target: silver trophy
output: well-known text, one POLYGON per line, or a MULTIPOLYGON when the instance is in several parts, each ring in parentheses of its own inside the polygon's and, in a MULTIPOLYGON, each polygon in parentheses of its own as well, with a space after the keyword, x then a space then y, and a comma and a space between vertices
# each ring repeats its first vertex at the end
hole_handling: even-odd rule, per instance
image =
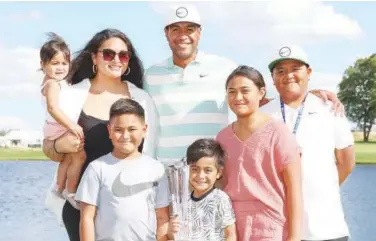
POLYGON ((180 231, 175 234, 175 240, 180 241, 189 241, 190 239, 189 235, 190 215, 190 207, 188 203, 190 193, 189 190, 189 167, 186 163, 185 159, 180 160, 167 168, 172 205, 170 216, 178 216, 180 223, 180 231))

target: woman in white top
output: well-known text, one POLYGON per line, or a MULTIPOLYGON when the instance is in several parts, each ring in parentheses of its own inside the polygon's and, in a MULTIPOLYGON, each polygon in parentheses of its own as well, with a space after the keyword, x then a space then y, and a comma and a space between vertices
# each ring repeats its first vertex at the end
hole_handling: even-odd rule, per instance
MULTIPOLYGON (((68 76, 68 82, 72 85, 62 98, 65 103, 69 103, 71 115, 78 117, 78 124, 84 129, 84 139, 78 140, 73 135, 66 135, 54 141, 44 139, 43 148, 44 154, 53 160, 60 160, 59 156, 63 153, 81 150, 85 150, 87 157, 82 170, 82 174, 90 162, 112 151, 112 147, 107 130, 110 106, 117 100, 121 98, 132 98, 142 105, 146 113, 146 122, 148 126, 148 133, 141 148, 143 153, 155 157, 154 149, 159 127, 155 106, 151 98, 143 89, 143 79, 144 69, 132 43, 125 34, 115 29, 105 29, 94 36, 72 62, 71 70, 68 76)), ((70 241, 79 241, 79 232, 80 212, 66 202, 63 207, 62 216, 70 241)))

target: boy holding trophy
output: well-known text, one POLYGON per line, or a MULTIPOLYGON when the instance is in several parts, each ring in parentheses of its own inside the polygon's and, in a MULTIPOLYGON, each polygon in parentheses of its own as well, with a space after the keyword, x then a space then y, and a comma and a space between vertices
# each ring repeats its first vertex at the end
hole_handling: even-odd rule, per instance
MULTIPOLYGON (((224 152, 219 144, 214 139, 199 139, 190 145, 187 150, 186 164, 189 165, 189 183, 193 190, 186 198, 187 204, 185 210, 176 216, 170 217, 170 222, 168 236, 169 240, 190 241, 235 241, 236 237, 235 216, 232 207, 231 201, 227 194, 220 190, 214 187, 216 180, 221 178, 224 162, 224 152), (187 230, 185 235, 178 235, 183 230, 187 230), (186 221, 180 219, 182 215, 184 220, 187 213, 186 221)), ((184 179, 184 175, 180 175, 180 179, 184 179)), ((183 205, 185 200, 182 200, 183 205)))

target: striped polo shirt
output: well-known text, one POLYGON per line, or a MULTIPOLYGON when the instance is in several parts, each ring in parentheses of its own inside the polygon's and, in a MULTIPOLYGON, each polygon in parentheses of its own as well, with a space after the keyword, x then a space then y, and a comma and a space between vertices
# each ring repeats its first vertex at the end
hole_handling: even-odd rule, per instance
POLYGON ((225 58, 198 52, 195 60, 193 61, 184 69, 174 64, 171 57, 158 64, 152 66, 146 71, 145 80, 145 90, 150 94, 156 105, 160 121, 160 132, 156 147, 156 157, 167 165, 185 156, 187 147, 193 142, 200 138, 212 138, 228 124, 233 115, 229 116, 229 110, 225 98, 226 93, 225 86, 225 82, 230 73, 238 66, 235 63, 225 58))

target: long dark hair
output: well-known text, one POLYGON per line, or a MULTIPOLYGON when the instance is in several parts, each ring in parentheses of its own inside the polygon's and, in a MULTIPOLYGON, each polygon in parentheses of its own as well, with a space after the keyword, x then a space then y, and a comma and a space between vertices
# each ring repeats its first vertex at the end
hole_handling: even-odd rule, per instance
POLYGON ((130 59, 128 65, 130 69, 130 73, 127 75, 123 74, 121 77, 122 80, 127 80, 135 85, 140 88, 143 88, 143 81, 144 69, 141 61, 132 43, 128 37, 122 32, 116 29, 105 29, 95 34, 82 50, 77 52, 78 55, 73 59, 69 73, 67 79, 69 83, 73 85, 79 83, 83 80, 87 78, 91 79, 95 77, 95 73, 93 72, 93 68, 92 53, 96 54, 99 48, 102 44, 105 41, 112 38, 118 38, 123 40, 127 46, 128 50, 130 54, 130 59))

